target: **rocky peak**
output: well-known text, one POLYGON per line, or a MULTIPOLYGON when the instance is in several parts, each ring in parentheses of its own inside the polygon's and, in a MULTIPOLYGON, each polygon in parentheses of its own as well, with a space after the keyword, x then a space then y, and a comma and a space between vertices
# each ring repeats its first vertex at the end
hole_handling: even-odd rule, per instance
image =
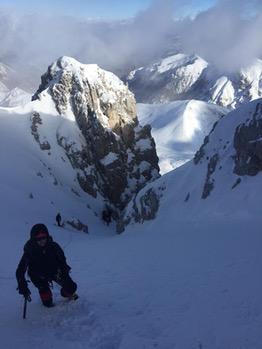
POLYGON ((112 73, 103 70, 94 64, 86 65, 68 57, 62 57, 49 66, 46 73, 42 76, 39 88, 32 99, 44 102, 47 96, 51 97, 59 114, 76 122, 86 142, 86 147, 76 150, 63 134, 57 133, 57 141, 65 150, 74 168, 78 170, 77 178, 83 190, 94 196, 99 193, 112 204, 121 210, 135 193, 149 181, 159 177, 158 159, 156 153, 154 140, 151 135, 150 126, 141 127, 136 116, 136 109, 135 98, 126 85, 112 73))

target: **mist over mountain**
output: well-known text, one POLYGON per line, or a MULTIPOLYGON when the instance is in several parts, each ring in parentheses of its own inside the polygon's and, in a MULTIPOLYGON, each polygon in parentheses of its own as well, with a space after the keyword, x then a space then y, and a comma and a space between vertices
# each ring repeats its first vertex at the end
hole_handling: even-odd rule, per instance
POLYGON ((262 27, 261 5, 259 1, 252 0, 247 3, 239 0, 221 1, 207 10, 199 13, 193 18, 181 16, 181 12, 185 6, 192 6, 192 1, 181 1, 175 0, 161 1, 157 0, 146 10, 137 14, 134 18, 121 21, 105 21, 90 19, 82 19, 56 15, 50 16, 33 13, 20 13, 5 9, 0 12, 0 30, 2 34, 2 40, 0 56, 0 62, 6 63, 33 80, 33 91, 36 87, 38 77, 48 64, 63 55, 71 56, 85 63, 97 63, 103 68, 112 71, 121 77, 135 68, 147 65, 158 59, 171 53, 197 54, 223 72, 233 72, 252 63, 253 59, 262 57, 262 45, 259 39, 262 27))

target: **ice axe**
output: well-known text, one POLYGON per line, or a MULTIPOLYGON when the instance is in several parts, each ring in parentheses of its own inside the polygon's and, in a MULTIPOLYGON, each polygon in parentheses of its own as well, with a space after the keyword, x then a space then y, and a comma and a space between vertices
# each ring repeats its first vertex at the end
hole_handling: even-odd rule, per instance
POLYGON ((30 295, 26 295, 28 296, 24 296, 24 300, 23 315, 23 319, 26 319, 27 303, 27 302, 31 302, 31 298, 30 295))

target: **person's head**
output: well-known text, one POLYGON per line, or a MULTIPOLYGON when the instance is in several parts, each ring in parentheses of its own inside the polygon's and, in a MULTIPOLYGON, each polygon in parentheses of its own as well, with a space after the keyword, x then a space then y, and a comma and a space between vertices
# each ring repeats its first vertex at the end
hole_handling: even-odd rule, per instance
POLYGON ((49 235, 49 233, 47 227, 43 224, 37 224, 32 227, 30 235, 32 240, 34 240, 40 247, 44 247, 46 245, 49 235))

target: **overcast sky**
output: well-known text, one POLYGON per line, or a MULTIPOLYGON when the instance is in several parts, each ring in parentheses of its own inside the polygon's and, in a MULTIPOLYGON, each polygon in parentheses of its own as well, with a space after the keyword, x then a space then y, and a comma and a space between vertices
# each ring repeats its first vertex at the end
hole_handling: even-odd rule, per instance
POLYGON ((61 56, 65 55, 74 57, 83 63, 96 63, 104 68, 115 72, 121 75, 126 70, 146 64, 156 58, 177 50, 189 54, 197 54, 213 64, 219 69, 226 72, 236 70, 243 66, 250 64, 256 57, 262 57, 262 0, 219 0, 215 1, 177 0, 137 0, 132 2, 103 0, 80 1, 54 0, 42 1, 41 8, 37 1, 21 0, 0 0, 0 33, 1 37, 0 54, 0 60, 20 70, 37 68, 38 74, 45 72, 48 65, 61 56))

